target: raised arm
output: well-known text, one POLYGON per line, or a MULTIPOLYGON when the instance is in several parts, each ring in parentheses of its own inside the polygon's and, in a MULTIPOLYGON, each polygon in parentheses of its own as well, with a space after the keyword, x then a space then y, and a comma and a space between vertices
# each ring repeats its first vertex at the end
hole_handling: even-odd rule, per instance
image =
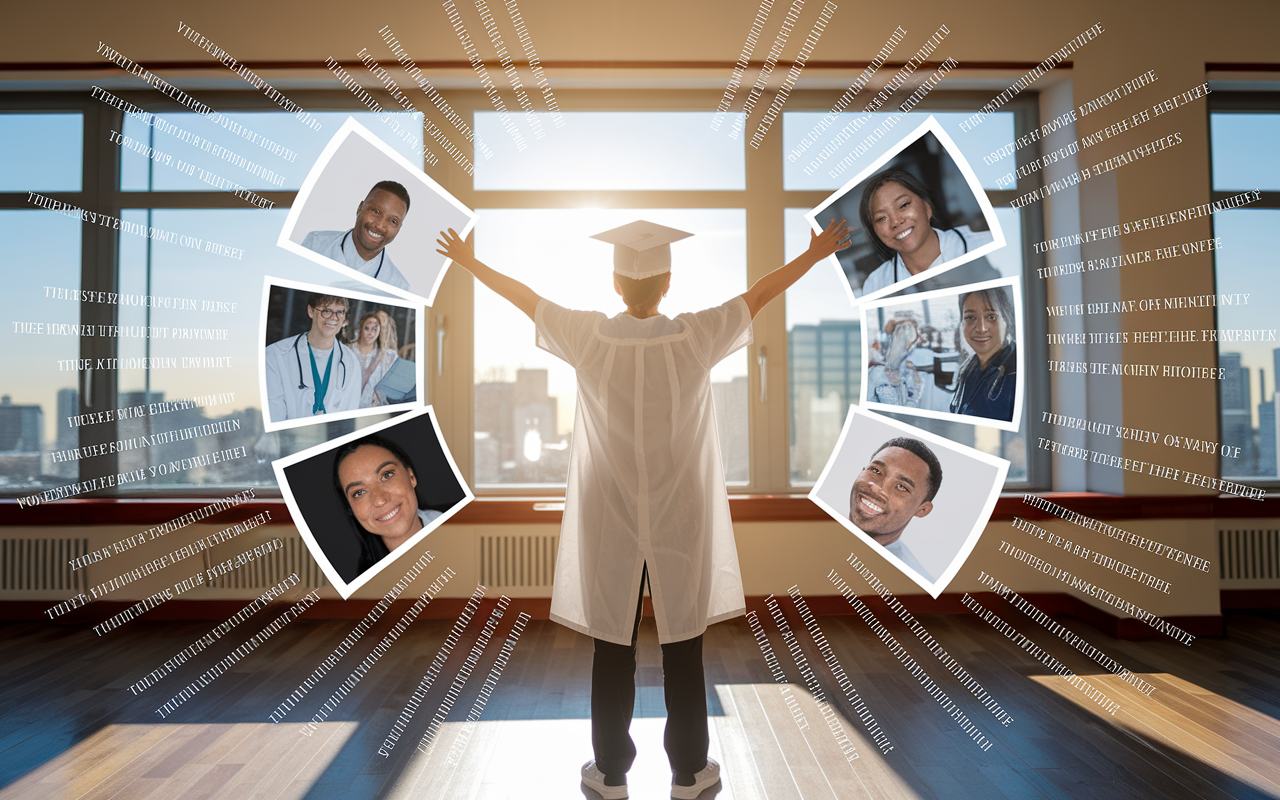
POLYGON ((796 282, 815 264, 839 250, 849 245, 849 232, 844 220, 837 221, 833 220, 821 234, 812 233, 809 248, 797 258, 760 279, 742 296, 753 319, 762 308, 796 282))
POLYGON ((462 267, 468 270, 476 279, 514 305, 531 319, 534 318, 537 305, 542 298, 526 285, 497 271, 477 260, 473 250, 452 228, 445 232, 441 232, 437 243, 444 249, 437 249, 438 253, 446 256, 462 267))

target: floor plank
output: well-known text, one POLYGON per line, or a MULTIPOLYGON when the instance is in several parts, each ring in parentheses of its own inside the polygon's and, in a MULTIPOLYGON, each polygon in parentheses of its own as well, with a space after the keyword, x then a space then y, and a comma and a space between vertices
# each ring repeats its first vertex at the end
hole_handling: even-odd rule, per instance
MULTIPOLYGON (((548 621, 530 621, 464 744, 467 721, 514 617, 505 617, 458 694, 429 754, 416 749, 487 618, 478 612, 388 758, 376 752, 446 639, 452 620, 422 620, 407 628, 310 737, 300 730, 397 621, 380 619, 278 725, 267 717, 353 629, 355 622, 296 620, 161 720, 154 711, 270 620, 265 613, 136 697, 126 687, 208 631, 208 623, 137 623, 101 638, 84 628, 33 623, 0 624, 0 800, 79 797, 104 800, 180 797, 207 800, 448 797, 464 800, 557 800, 593 794, 579 787, 578 767, 590 757, 590 640, 548 621)), ((1007 727, 969 693, 896 616, 876 614, 915 662, 993 744, 983 752, 858 616, 818 618, 832 652, 894 747, 881 754, 787 599, 781 601, 801 652, 859 757, 847 762, 771 617, 759 616, 808 728, 800 729, 745 619, 711 627, 704 646, 713 754, 724 767, 724 783, 701 800, 817 800, 825 798, 1026 800, 1152 798, 1219 800, 1280 796, 1280 618, 1232 613, 1223 639, 1199 639, 1190 647, 1170 641, 1121 642, 1071 619, 1063 624, 1158 687, 1148 698, 1011 608, 993 603, 993 610, 1122 707, 1113 717, 992 627, 974 615, 921 615, 919 621, 1015 720, 1007 727)), ((641 627, 636 716, 631 730, 640 752, 629 778, 632 797, 667 797, 670 775, 662 745, 661 657, 651 620, 641 627)))

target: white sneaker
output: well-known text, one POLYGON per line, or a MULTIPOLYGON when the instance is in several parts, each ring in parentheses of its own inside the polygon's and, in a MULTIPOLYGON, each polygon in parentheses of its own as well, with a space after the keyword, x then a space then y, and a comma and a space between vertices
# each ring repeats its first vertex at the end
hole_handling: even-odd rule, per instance
POLYGON ((597 768, 595 760, 591 760, 585 763, 581 769, 581 778, 583 784, 597 793, 604 800, 625 800, 628 796, 626 784, 615 786, 609 786, 604 783, 605 775, 597 768))
POLYGON ((720 781, 720 765, 712 759, 707 758, 707 767, 695 774, 695 783, 690 786, 682 786, 672 783, 671 796, 677 800, 696 800, 703 791, 720 781))

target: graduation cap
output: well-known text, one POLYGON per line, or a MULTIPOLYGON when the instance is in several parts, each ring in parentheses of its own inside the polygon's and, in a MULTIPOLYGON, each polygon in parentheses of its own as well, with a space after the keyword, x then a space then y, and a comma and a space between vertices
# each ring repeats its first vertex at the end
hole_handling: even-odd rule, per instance
POLYGON ((693 234, 646 221, 635 221, 590 237, 614 245, 614 271, 622 276, 638 280, 670 272, 671 263, 670 243, 689 237, 693 234))

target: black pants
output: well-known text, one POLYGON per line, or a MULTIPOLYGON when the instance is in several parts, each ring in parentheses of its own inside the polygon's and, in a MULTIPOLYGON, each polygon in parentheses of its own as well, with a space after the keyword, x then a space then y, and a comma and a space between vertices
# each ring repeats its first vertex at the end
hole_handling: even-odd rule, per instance
MULTIPOLYGON (((594 651, 591 694, 592 740, 597 767, 607 776, 620 776, 628 772, 636 757, 636 748, 629 734, 635 701, 636 644, 641 617, 644 588, 647 577, 647 565, 643 577, 630 647, 594 639, 594 651)), ((693 774, 706 767, 709 741, 707 705, 702 656, 702 635, 692 639, 662 645, 665 707, 667 711, 664 744, 672 770, 684 774, 693 774)))

